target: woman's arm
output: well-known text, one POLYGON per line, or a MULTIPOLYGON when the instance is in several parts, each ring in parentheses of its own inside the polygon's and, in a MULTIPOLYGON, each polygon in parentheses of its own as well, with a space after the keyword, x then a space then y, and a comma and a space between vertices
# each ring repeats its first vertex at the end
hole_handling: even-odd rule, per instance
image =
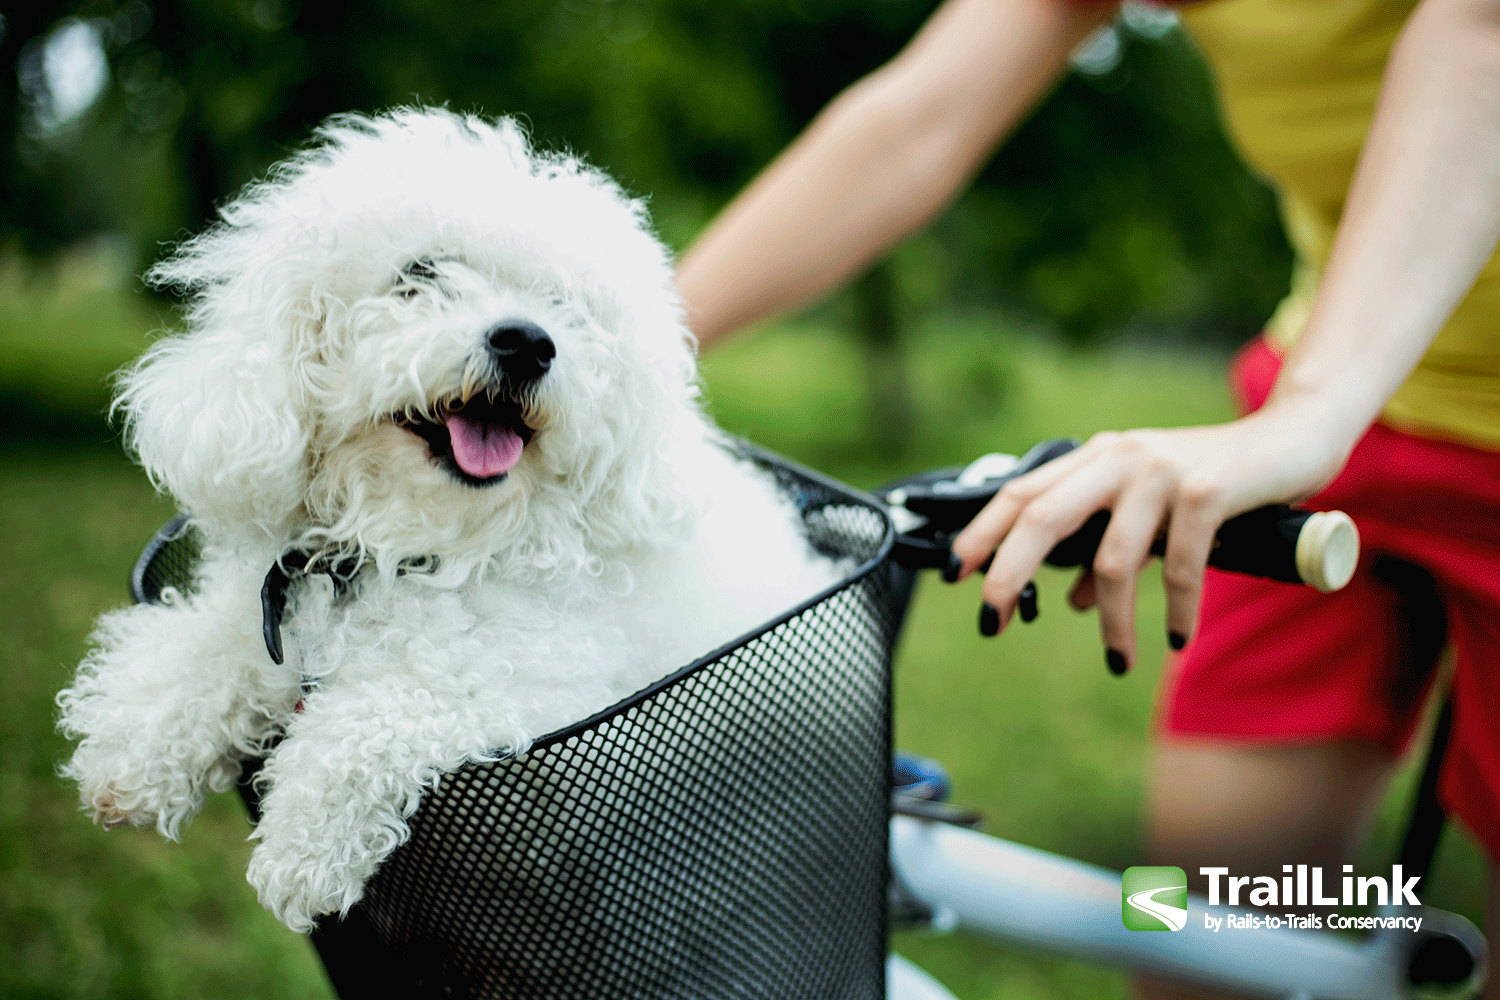
POLYGON ((716 218, 684 257, 676 275, 690 326, 705 345, 744 325, 803 304, 855 275, 875 258, 944 209, 1052 83, 1079 41, 1115 13, 1116 4, 1065 0, 947 0, 898 56, 848 89, 825 108, 801 136, 716 218))
POLYGON ((1491 255, 1500 236, 1500 4, 1493 0, 1425 0, 1409 20, 1390 57, 1376 113, 1306 331, 1288 358, 1271 397, 1261 410, 1226 426, 1103 434, 1071 454, 1007 486, 954 542, 967 574, 1000 546, 983 588, 983 600, 997 611, 1000 628, 1009 620, 1019 592, 1050 547, 1100 508, 1114 512, 1091 575, 1075 594, 1074 605, 1098 604, 1106 648, 1127 663, 1134 659, 1134 585, 1153 538, 1165 529, 1168 539, 1165 561, 1169 630, 1184 638, 1194 630, 1205 561, 1217 526, 1227 517, 1262 504, 1309 495, 1336 475, 1354 444, 1408 375, 1491 255))

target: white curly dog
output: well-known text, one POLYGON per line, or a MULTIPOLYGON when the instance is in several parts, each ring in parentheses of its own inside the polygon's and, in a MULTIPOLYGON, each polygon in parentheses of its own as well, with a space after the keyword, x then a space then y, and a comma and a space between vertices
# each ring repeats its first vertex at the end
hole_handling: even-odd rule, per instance
POLYGON ((317 141, 223 209, 221 223, 183 245, 149 277, 192 294, 185 332, 159 340, 121 379, 128 443, 155 482, 189 512, 206 540, 193 590, 104 615, 72 687, 59 694, 63 730, 81 742, 66 769, 99 823, 151 824, 169 838, 282 732, 263 770, 263 814, 248 875, 263 904, 295 931, 355 903, 380 862, 403 841, 422 792, 463 763, 525 749, 533 739, 594 713, 837 582, 840 567, 811 551, 794 510, 762 471, 732 455, 700 410, 692 341, 681 320, 668 255, 649 230, 643 206, 576 158, 534 153, 515 123, 407 109, 376 117, 341 116, 319 129, 317 141), (278 560, 292 579, 281 664, 262 635, 261 584, 278 560), (299 573, 288 553, 346 578, 299 573))

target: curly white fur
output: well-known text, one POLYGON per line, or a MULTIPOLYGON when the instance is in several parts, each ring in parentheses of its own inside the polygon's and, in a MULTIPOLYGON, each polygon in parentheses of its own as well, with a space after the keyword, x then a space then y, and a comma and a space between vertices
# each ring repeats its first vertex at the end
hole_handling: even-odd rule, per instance
POLYGON ((792 507, 753 466, 731 456, 700 411, 691 339, 681 323, 669 261, 638 203, 577 159, 533 153, 515 123, 407 109, 374 118, 343 116, 320 128, 318 141, 223 209, 223 222, 184 245, 150 277, 193 294, 185 333, 159 340, 123 378, 118 402, 131 446, 154 481, 177 498, 208 538, 194 592, 106 614, 73 686, 59 695, 63 730, 82 742, 65 769, 100 822, 150 824, 174 839, 210 791, 228 788, 242 761, 285 733, 264 767, 263 812, 249 874, 264 904, 292 929, 307 930, 318 915, 348 909, 383 858, 403 841, 422 792, 463 762, 525 749, 533 739, 601 709, 835 582, 840 569, 809 550, 792 507), (516 397, 530 436, 513 468, 477 483, 410 428, 418 420, 436 428, 460 401, 510 385, 486 339, 498 324, 526 324, 550 337, 556 359, 516 397), (286 663, 274 665, 261 641, 260 583, 273 561, 290 548, 362 555, 368 567, 342 598, 310 576, 288 609, 286 663), (295 712, 304 675, 319 684, 295 712))

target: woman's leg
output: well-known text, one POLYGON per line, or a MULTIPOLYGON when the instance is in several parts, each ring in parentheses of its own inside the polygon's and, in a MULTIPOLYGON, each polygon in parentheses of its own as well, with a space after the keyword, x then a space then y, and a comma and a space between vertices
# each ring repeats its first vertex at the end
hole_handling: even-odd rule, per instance
MULTIPOLYGON (((1181 866, 1188 874, 1190 888, 1206 893, 1206 880, 1197 874, 1200 867, 1227 867, 1233 872, 1279 876, 1285 863, 1320 865, 1326 870, 1347 861, 1366 830, 1395 762, 1387 750, 1372 743, 1352 741, 1261 747, 1175 738, 1157 742, 1148 789, 1148 842, 1153 863, 1181 866)), ((1175 1000, 1227 998, 1237 994, 1142 976, 1136 981, 1136 994, 1143 1000, 1175 1000)))

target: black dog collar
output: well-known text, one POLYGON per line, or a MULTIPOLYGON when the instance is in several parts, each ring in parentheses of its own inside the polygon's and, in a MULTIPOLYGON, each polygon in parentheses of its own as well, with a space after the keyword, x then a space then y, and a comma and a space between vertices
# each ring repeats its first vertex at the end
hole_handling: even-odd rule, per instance
POLYGON ((361 554, 343 555, 339 551, 315 553, 291 548, 277 558, 265 576, 261 592, 263 638, 270 657, 278 665, 284 662, 281 628, 290 588, 294 582, 312 574, 328 575, 333 582, 336 597, 341 597, 348 592, 366 561, 361 554))

